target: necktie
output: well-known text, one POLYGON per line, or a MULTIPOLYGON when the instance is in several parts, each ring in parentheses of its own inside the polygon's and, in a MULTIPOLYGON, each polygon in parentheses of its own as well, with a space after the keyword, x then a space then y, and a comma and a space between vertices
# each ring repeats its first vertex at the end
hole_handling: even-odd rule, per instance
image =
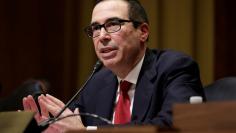
POLYGON ((116 106, 115 109, 114 124, 124 124, 128 122, 130 122, 131 117, 130 108, 130 99, 128 93, 129 88, 130 90, 131 83, 126 81, 121 81, 120 85, 120 89, 118 101, 116 106))

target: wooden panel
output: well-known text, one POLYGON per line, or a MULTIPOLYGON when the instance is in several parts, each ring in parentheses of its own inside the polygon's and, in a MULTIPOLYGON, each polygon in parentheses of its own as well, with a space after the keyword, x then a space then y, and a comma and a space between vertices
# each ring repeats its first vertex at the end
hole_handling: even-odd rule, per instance
POLYGON ((176 133, 178 132, 174 129, 161 129, 156 126, 129 126, 125 127, 101 127, 97 129, 99 130, 93 131, 70 131, 66 133, 92 133, 90 132, 95 133, 176 133))
POLYGON ((196 104, 178 104, 174 106, 173 119, 174 127, 182 131, 231 131, 236 130, 236 119, 235 115, 236 109, 236 102, 208 102, 210 103, 196 104))

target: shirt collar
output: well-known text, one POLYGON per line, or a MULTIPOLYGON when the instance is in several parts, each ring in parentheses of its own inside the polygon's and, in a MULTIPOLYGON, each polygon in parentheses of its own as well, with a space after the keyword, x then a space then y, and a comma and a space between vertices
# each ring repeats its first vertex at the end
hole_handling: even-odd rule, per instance
MULTIPOLYGON (((136 85, 137 83, 138 77, 141 70, 141 69, 145 55, 144 55, 137 65, 133 68, 123 80, 124 80, 136 85)), ((119 83, 122 79, 121 78, 117 76, 118 81, 119 83)))

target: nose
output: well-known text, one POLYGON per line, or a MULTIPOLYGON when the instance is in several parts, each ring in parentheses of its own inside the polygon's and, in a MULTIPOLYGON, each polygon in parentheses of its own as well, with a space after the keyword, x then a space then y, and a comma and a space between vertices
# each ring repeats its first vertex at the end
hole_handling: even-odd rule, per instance
POLYGON ((100 36, 104 36, 108 34, 107 33, 104 27, 103 26, 100 30, 100 36))
POLYGON ((100 41, 105 42, 110 40, 111 38, 110 39, 110 34, 106 32, 105 28, 103 27, 102 26, 99 37, 100 41))

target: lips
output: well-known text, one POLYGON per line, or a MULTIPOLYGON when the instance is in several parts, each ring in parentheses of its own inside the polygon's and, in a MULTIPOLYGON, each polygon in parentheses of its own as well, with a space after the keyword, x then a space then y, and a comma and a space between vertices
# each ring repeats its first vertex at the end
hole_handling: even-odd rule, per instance
POLYGON ((108 48, 102 48, 101 51, 100 49, 101 53, 108 53, 114 50, 115 50, 115 49, 111 47, 106 47, 108 48))
POLYGON ((109 47, 105 47, 107 48, 101 48, 100 51, 101 57, 104 59, 108 59, 112 58, 116 55, 117 51, 117 48, 109 47))

